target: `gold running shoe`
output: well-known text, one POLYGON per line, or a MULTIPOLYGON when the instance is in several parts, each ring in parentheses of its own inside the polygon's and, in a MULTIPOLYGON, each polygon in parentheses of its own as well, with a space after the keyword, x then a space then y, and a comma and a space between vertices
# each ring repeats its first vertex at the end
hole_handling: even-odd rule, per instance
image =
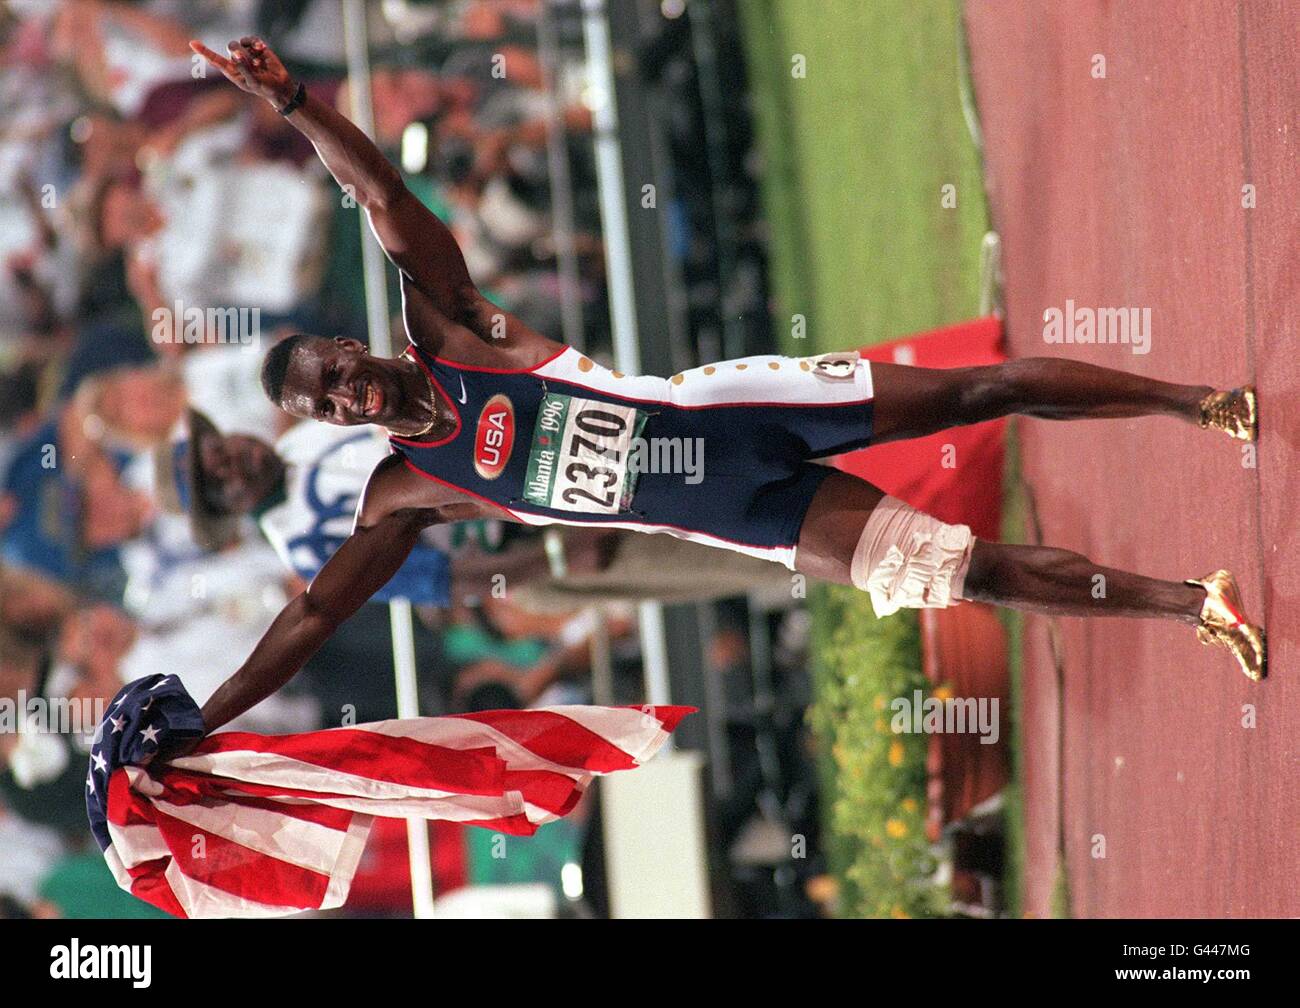
POLYGON ((1257 398, 1253 385, 1235 389, 1210 393, 1200 403, 1200 424, 1202 428, 1219 430, 1236 439, 1252 442, 1257 439, 1257 398))
POLYGON ((1225 570, 1218 570, 1200 579, 1189 579, 1184 583, 1202 587, 1207 593, 1200 615, 1200 623, 1196 631, 1198 639, 1205 645, 1217 644, 1229 650, 1237 660, 1246 676, 1254 681, 1261 681, 1266 675, 1266 655, 1264 635, 1261 628, 1248 622, 1244 614, 1240 593, 1232 574, 1225 570))

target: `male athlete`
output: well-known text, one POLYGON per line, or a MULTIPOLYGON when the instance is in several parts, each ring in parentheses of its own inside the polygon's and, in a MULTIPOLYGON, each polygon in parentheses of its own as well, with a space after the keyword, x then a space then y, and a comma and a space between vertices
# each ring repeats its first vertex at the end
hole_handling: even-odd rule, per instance
POLYGON ((717 363, 667 378, 624 376, 538 334, 491 304, 474 286, 451 232, 406 189, 399 174, 354 124, 294 82, 271 50, 258 38, 244 37, 223 57, 196 42, 191 45, 240 88, 269 101, 312 142, 328 170, 365 210, 376 237, 401 273, 404 323, 412 346, 397 359, 374 358, 357 340, 296 335, 270 349, 262 379, 271 400, 293 415, 338 425, 379 424, 388 430, 394 450, 370 476, 353 532, 305 591, 285 607, 242 668, 207 702, 202 714, 209 733, 280 687, 345 619, 393 575, 427 526, 491 516, 531 524, 596 524, 669 534, 782 562, 795 571, 869 591, 878 616, 906 607, 942 607, 967 599, 1058 615, 1167 618, 1193 625, 1202 641, 1227 647, 1252 680, 1266 672, 1263 631, 1246 620, 1235 581, 1226 570, 1185 582, 1163 581, 1104 567, 1068 550, 974 540, 968 527, 942 524, 862 481, 813 460, 870 445, 1014 414, 1057 419, 1170 415, 1250 441, 1257 430, 1254 391, 1170 384, 1078 362, 1036 357, 988 367, 936 370, 864 362, 851 353, 804 360, 773 356, 717 363), (629 464, 639 445, 657 438, 703 444, 703 480, 697 483, 629 464), (1097 573, 1107 580, 1104 598, 1092 594, 1097 573))

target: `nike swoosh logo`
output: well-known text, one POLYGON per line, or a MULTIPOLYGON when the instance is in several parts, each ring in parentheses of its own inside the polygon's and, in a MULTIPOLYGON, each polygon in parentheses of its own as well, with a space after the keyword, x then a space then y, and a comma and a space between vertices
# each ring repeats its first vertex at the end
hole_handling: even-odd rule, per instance
POLYGON ((461 394, 458 401, 464 405, 467 401, 467 392, 464 383, 463 376, 458 376, 460 380, 461 394))

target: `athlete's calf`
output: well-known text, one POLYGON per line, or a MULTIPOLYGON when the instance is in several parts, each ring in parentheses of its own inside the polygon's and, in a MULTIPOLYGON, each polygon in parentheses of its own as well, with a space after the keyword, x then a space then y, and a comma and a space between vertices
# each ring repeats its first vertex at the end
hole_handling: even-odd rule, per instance
POLYGON ((1123 418, 1147 415, 1169 415, 1253 440, 1254 406, 1252 389, 1217 392, 1209 386, 1175 384, 1068 359, 1033 356, 993 365, 948 369, 930 369, 872 362, 874 390, 873 441, 877 443, 923 436, 951 427, 967 425, 1014 414, 1057 420, 1123 418), (1232 430, 1216 420, 1226 406, 1241 415, 1232 430), (1236 430, 1240 425, 1249 425, 1252 434, 1236 430))

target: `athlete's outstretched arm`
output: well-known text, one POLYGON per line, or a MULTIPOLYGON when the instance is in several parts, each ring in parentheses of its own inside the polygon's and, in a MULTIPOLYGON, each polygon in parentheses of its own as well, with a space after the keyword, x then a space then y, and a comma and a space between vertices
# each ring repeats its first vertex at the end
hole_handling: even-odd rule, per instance
POLYGON ((431 523, 428 512, 417 510, 398 511, 367 527, 358 527, 322 568, 309 587, 286 606, 265 633, 246 662, 212 696, 202 708, 205 731, 210 733, 278 690, 292 678, 334 631, 395 574, 416 544, 420 531, 431 523))
MULTIPOLYGON (((447 317, 458 322, 475 309, 480 296, 467 271, 463 255, 449 229, 408 190, 399 172, 361 130, 328 104, 308 93, 303 104, 290 114, 287 120, 310 140, 329 172, 366 212, 372 228, 387 256, 428 294, 447 317)), ((192 47, 241 89, 269 101, 277 110, 285 107, 294 96, 297 86, 273 51, 258 38, 248 36, 229 44, 230 58, 219 55, 197 41, 190 42, 192 47)))

